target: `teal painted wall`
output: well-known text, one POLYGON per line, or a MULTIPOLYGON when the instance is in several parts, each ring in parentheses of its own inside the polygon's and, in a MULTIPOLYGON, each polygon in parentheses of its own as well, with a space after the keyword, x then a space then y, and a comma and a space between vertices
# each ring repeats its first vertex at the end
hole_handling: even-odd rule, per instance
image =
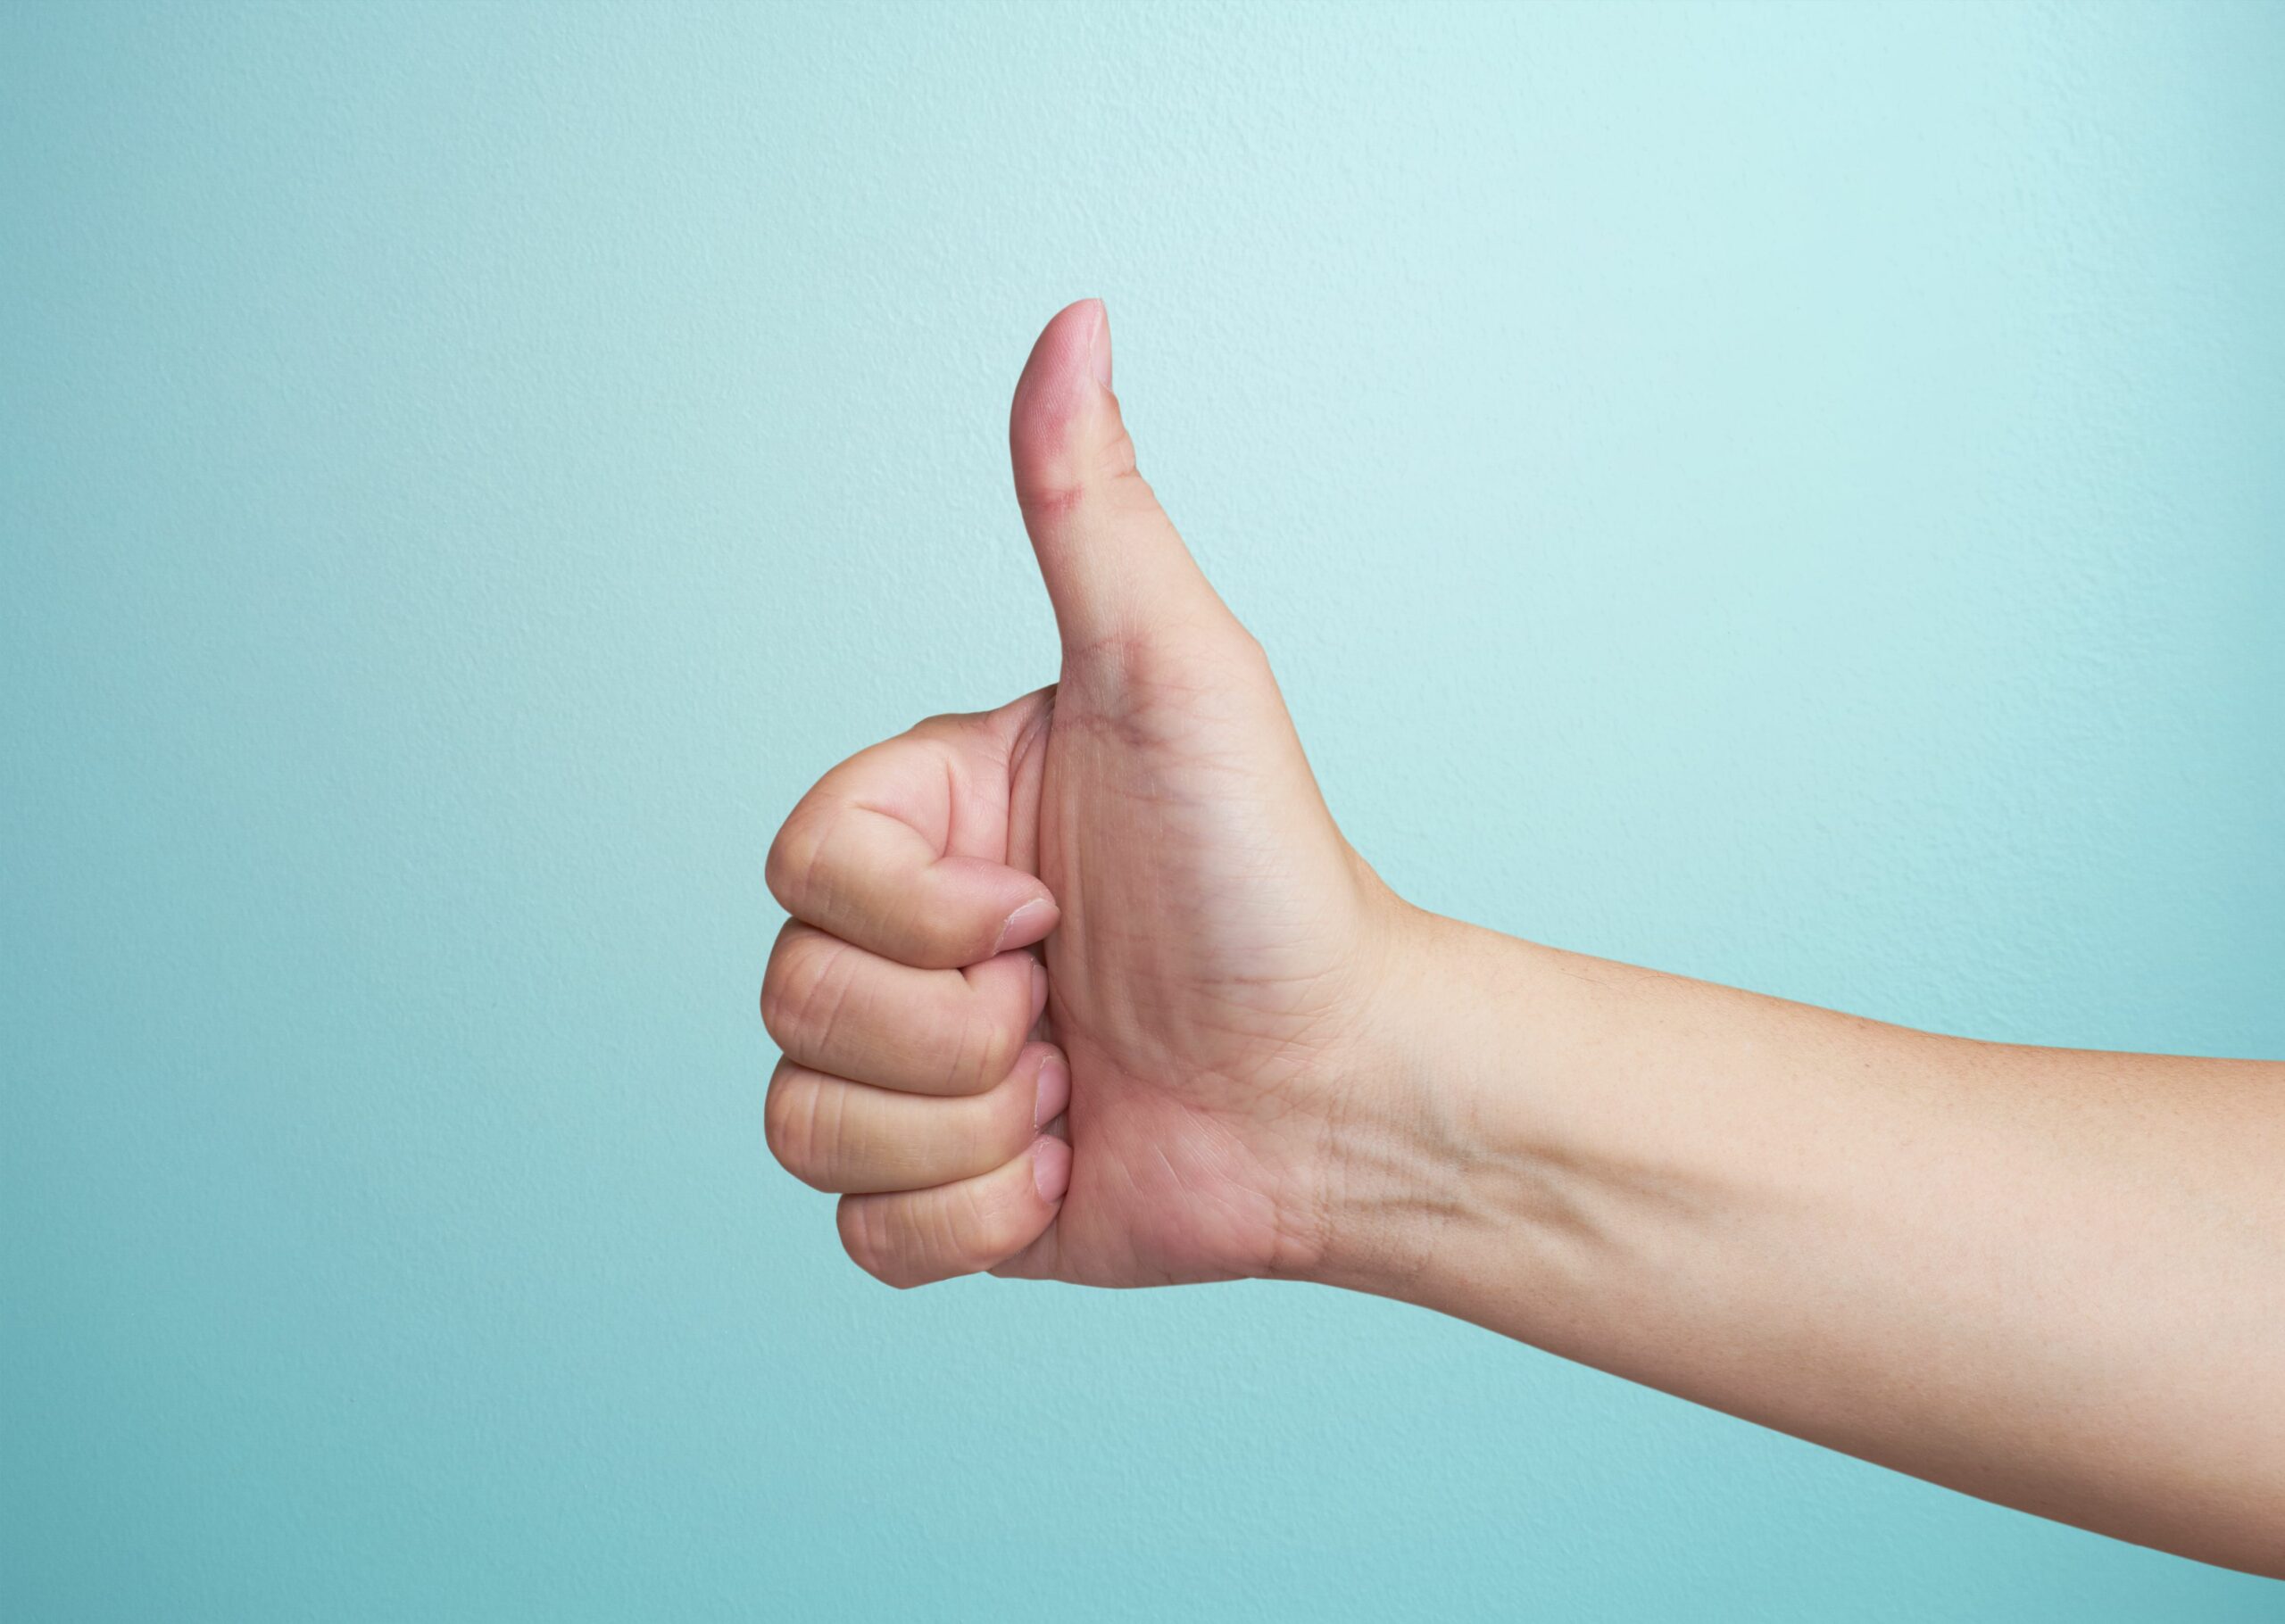
POLYGON ((1105 295, 1143 461, 1210 571, 1272 650, 1332 802, 1358 844, 1416 901, 1564 944, 1920 1023, 2034 1041, 2285 1056, 2285 8, 2224 7, 887 11, 436 5, 105 8, 16 0, 0 28, 0 1617, 40 1620, 896 1617, 2246 1619, 2285 1616, 2285 1591, 1962 1499, 1391 1304, 1267 1285, 1118 1296, 976 1282, 893 1296, 839 1258, 827 1207, 762 1152, 764 842, 797 793, 834 758, 931 710, 992 705, 1051 675, 1052 641, 1003 469, 1006 397, 1035 327, 1068 298, 1105 295))

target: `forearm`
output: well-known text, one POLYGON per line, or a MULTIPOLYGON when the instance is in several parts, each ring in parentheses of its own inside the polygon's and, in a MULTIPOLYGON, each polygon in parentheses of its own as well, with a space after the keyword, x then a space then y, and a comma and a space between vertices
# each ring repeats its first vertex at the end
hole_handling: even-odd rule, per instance
POLYGON ((1932 1035, 1551 950, 1424 917, 1402 956, 1405 1050, 1385 1120, 1341 1177, 1346 1218, 1330 1228, 1322 1276, 1446 1311, 1600 1368, 1960 1489, 2127 1538, 2261 1571, 2285 1570, 2285 1066, 2010 1048, 1932 1035))
POLYGON ((1552 951, 1423 916, 1396 901, 1338 833, 1261 650, 1215 595, 1140 476, 1118 406, 1105 312, 1086 300, 1059 312, 1035 344, 1010 411, 1010 462, 1064 649, 1057 684, 980 715, 936 717, 841 764, 804 796, 773 843, 765 876, 790 917, 762 982, 763 1023, 782 1051, 764 1113, 772 1153, 838 1204, 841 1242, 863 1268, 901 1287, 982 1271, 1120 1287, 1284 1273, 1409 1298, 1677 1394, 1994 1499, 2222 1562, 2285 1571, 2285 1067, 2007 1048, 1931 1036, 1552 951))

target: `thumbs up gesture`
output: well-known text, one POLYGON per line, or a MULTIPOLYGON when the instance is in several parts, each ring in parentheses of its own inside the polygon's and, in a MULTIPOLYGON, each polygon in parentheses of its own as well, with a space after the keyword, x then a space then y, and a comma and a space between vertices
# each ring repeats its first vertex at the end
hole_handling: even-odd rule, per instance
POLYGON ((765 1025, 785 1056, 770 1082, 765 1121, 773 1154, 805 1182, 838 1194, 842 1243, 867 1271, 900 1287, 981 1271, 1119 1287, 1315 1271, 1326 1256, 1341 1196, 1370 1172, 1371 1124, 1397 1108, 1387 988, 1408 959, 1398 944, 1417 920, 1346 844, 1324 805, 1262 650, 1213 592, 1139 472, 1114 393, 1107 314, 1091 299, 1058 313, 1039 337, 1015 391, 1010 435, 1017 493, 1060 633, 1059 682, 988 712, 932 718, 836 766, 797 805, 770 848, 767 882, 791 918, 773 950, 760 996, 765 1025))

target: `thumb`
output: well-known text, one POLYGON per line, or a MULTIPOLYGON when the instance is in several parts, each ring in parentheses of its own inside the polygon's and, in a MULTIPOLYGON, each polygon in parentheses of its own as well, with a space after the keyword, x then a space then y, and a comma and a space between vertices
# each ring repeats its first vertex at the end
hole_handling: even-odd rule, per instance
POLYGON ((1035 343, 1013 396, 1010 445, 1017 494, 1059 625, 1066 655, 1106 644, 1133 643, 1182 626, 1230 619, 1135 466, 1134 451, 1111 387, 1111 347, 1106 311, 1100 299, 1072 303, 1051 319, 1035 343))

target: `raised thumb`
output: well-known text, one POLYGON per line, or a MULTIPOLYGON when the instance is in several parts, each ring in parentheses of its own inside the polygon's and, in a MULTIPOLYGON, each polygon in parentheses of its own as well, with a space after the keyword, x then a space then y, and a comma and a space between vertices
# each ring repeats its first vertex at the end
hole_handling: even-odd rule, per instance
POLYGON ((1107 315, 1100 299, 1071 303, 1051 319, 1035 343, 1014 394, 1010 420, 1010 446, 1017 495, 1054 609, 1067 656, 1148 640, 1157 633, 1233 623, 1136 468, 1133 447, 1111 388, 1111 350, 1107 315))

